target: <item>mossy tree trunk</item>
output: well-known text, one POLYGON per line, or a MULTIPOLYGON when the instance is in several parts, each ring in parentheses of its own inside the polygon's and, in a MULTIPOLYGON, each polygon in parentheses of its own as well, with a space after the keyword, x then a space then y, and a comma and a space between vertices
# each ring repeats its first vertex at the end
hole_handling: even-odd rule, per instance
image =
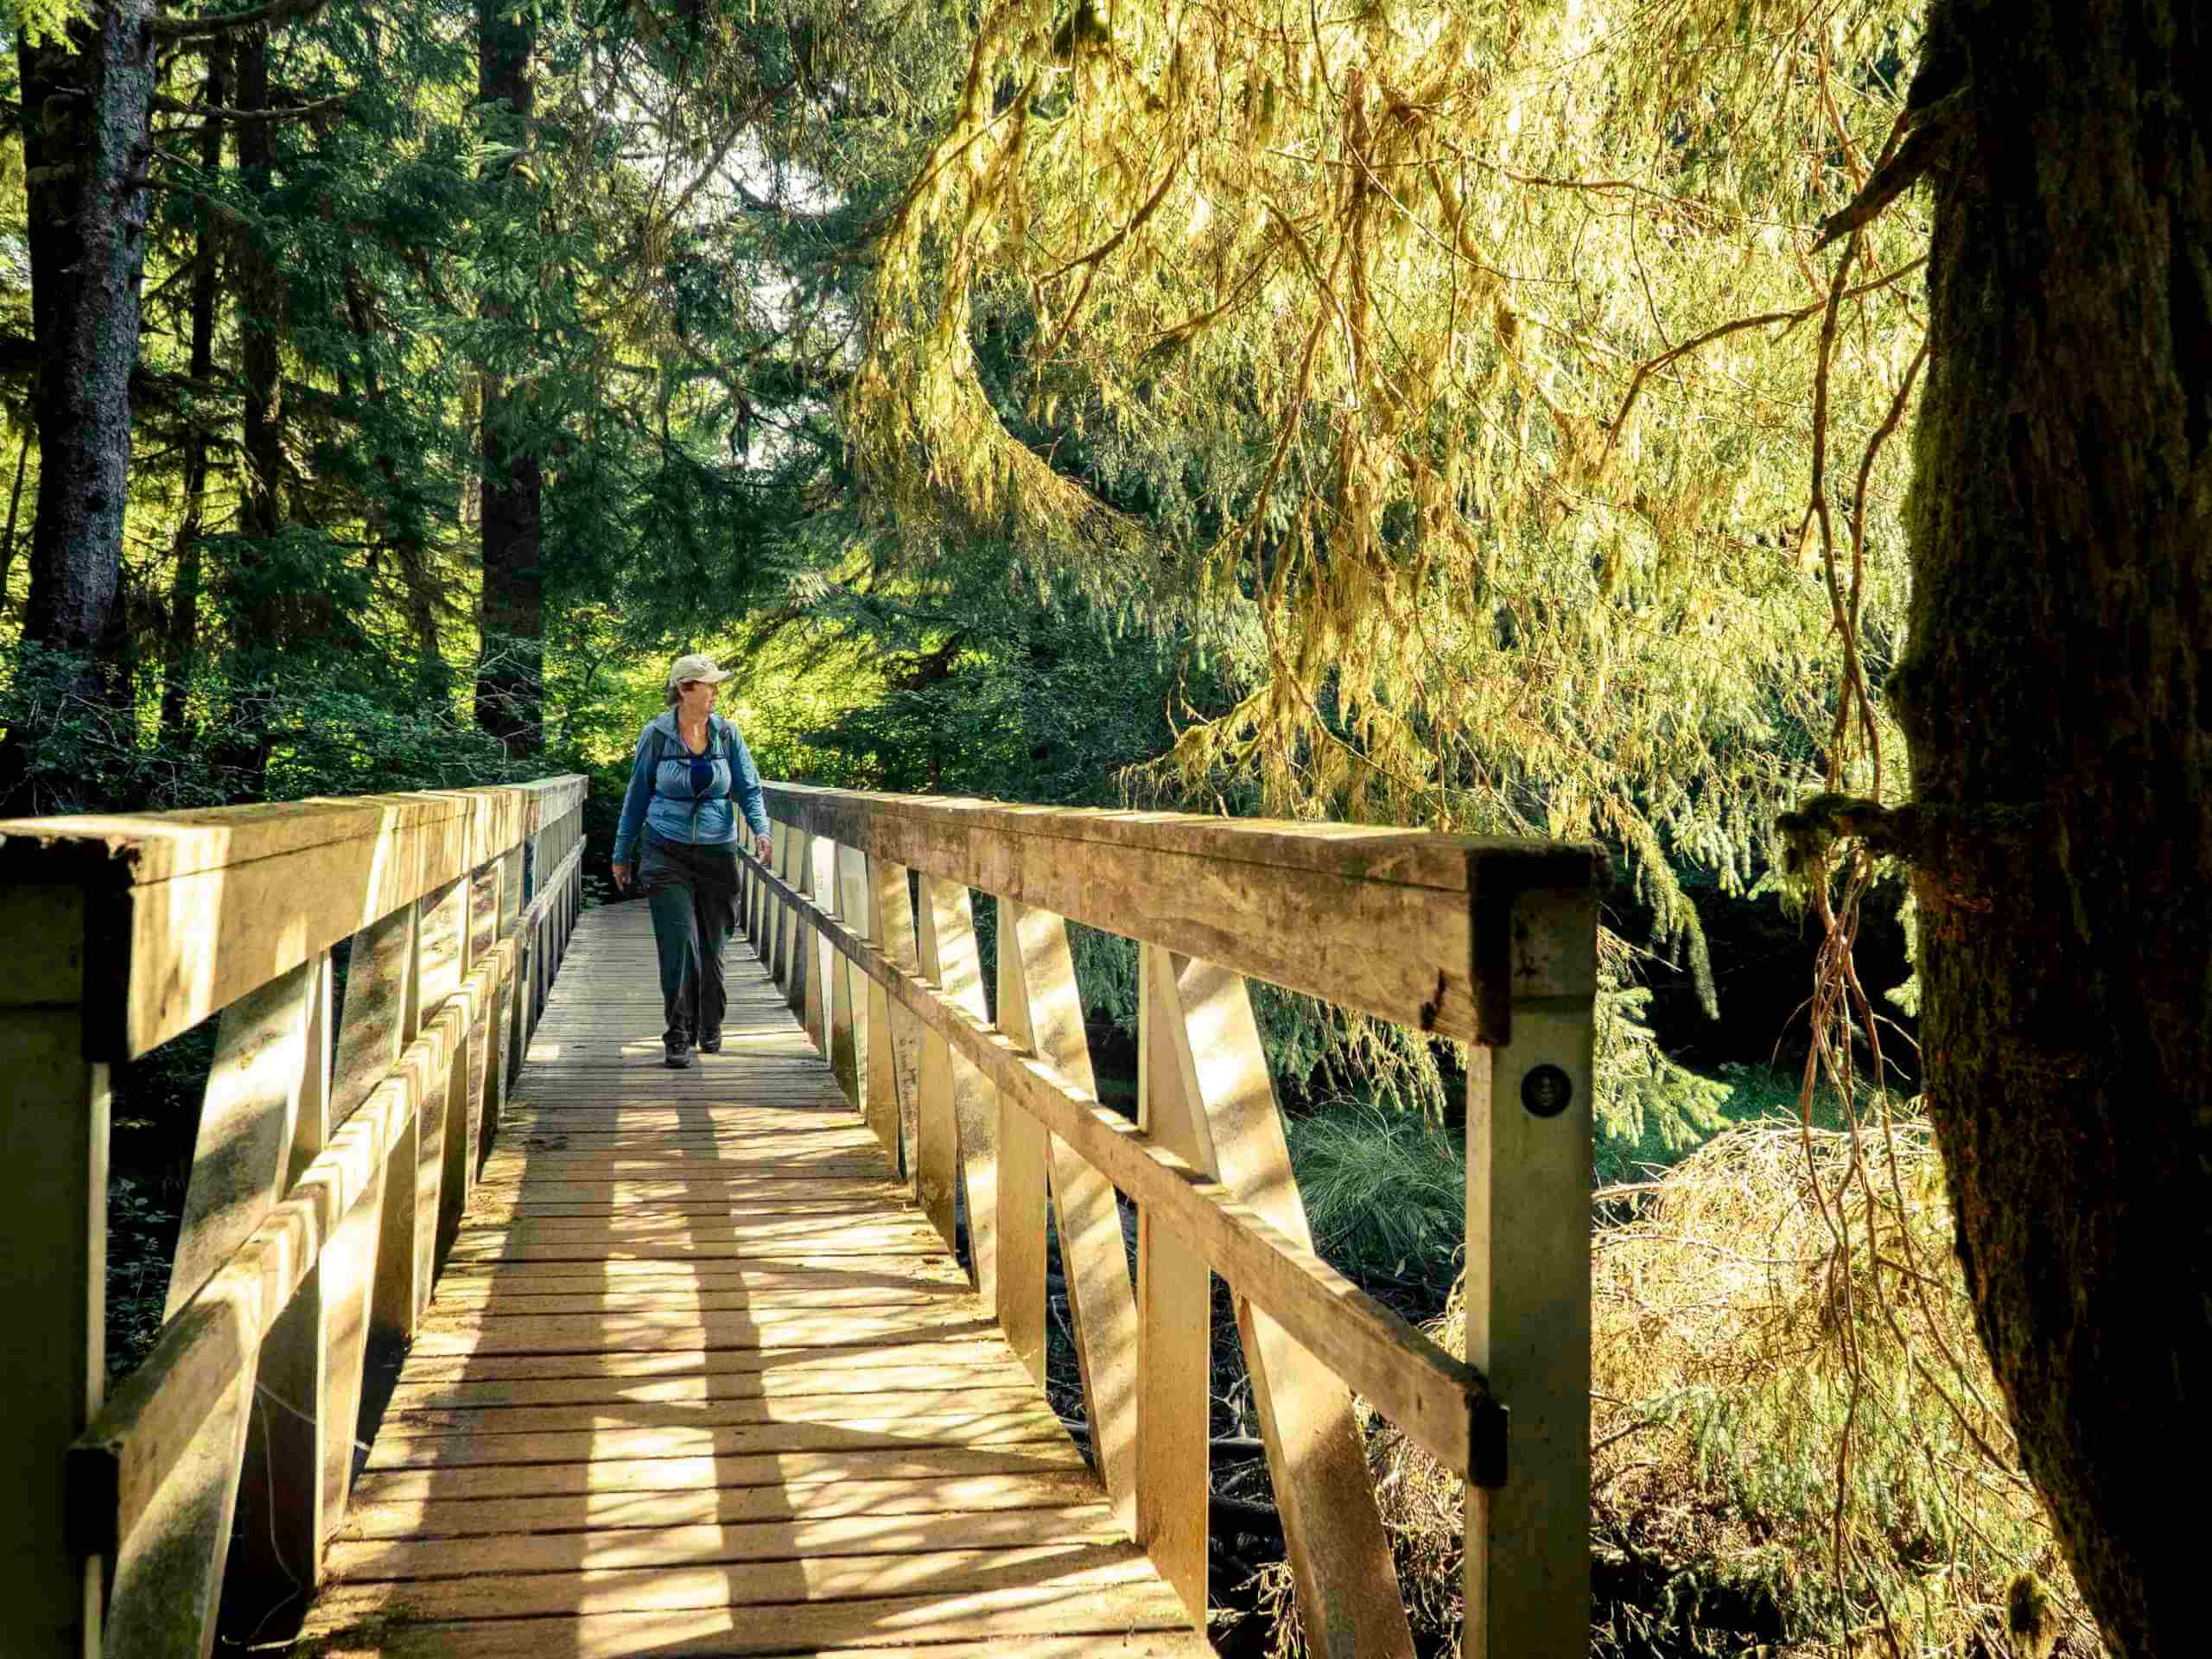
POLYGON ((1910 742, 1923 842, 1916 870, 1926 1072, 1979 1327, 2080 1585, 2114 1648, 2135 1659, 2202 1652, 2200 1496, 2188 1480, 2212 1404, 2212 9, 2182 0, 1934 0, 1916 107, 1948 99, 1936 168, 1929 379, 1917 429, 1910 645, 1895 687, 1910 742))

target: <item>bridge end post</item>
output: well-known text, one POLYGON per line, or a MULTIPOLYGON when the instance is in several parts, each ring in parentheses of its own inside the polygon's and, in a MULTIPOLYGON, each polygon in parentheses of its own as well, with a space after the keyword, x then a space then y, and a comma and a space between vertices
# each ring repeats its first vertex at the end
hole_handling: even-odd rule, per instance
POLYGON ((31 1656, 98 1654, 105 1592, 103 1558, 75 1548, 67 1523, 66 1452, 104 1405, 107 1187, 111 1067, 99 1046, 95 999, 114 965, 96 959, 104 944, 97 921, 110 896, 74 886, 0 885, 0 1071, 8 1080, 0 1116, 0 1209, 18 1246, 0 1253, 0 1296, 10 1312, 0 1351, 0 1406, 9 1427, 0 1461, 0 1486, 16 1499, 0 1507, 0 1559, 10 1562, 9 1649, 31 1656))
MULTIPOLYGON (((1588 1224, 1594 1074, 1597 893, 1588 859, 1579 880, 1550 886, 1567 872, 1471 871, 1475 983, 1482 1001, 1479 1041, 1470 1047, 1467 1084, 1465 1355, 1505 1412, 1503 1484, 1467 1484, 1464 1653, 1470 1659, 1586 1652, 1591 1610, 1589 1433, 1591 1260, 1588 1224)), ((1484 1425, 1471 1436, 1483 1463, 1484 1425)))

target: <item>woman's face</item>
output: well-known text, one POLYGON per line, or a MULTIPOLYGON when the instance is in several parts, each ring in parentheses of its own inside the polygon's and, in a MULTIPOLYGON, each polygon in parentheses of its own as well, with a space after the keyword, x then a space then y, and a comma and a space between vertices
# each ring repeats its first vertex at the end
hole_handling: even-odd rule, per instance
POLYGON ((716 683, 700 681, 687 681, 680 683, 678 689, 680 711, 685 715, 695 718, 702 717, 712 710, 715 705, 718 686, 716 683))

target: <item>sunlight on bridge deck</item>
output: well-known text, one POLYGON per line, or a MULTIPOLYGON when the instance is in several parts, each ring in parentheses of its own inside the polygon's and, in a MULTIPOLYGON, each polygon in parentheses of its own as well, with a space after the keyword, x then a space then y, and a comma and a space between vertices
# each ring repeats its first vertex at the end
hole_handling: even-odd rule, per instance
POLYGON ((922 1215, 741 938, 730 946, 732 1004, 723 1052, 674 1072, 661 1064, 658 1001, 646 906, 630 903, 583 916, 433 1304, 402 1370, 296 1652, 482 1659, 841 1653, 1019 1659, 1183 1659, 1207 1653, 1177 1596, 1116 1524, 1100 1484, 922 1215))

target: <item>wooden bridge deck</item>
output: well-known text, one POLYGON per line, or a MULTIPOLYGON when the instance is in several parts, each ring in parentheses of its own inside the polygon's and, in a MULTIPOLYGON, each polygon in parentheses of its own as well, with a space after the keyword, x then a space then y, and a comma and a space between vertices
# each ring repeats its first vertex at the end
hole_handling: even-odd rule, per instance
POLYGON ((583 916, 447 1268, 378 1432, 296 1652, 490 1659, 862 1653, 933 1659, 1184 1658, 1209 1652, 1175 1595, 1116 1523, 1098 1482, 840 1093, 830 1071, 741 939, 730 946, 732 1001, 724 1051, 680 1073, 661 1065, 649 919, 641 903, 583 916))

